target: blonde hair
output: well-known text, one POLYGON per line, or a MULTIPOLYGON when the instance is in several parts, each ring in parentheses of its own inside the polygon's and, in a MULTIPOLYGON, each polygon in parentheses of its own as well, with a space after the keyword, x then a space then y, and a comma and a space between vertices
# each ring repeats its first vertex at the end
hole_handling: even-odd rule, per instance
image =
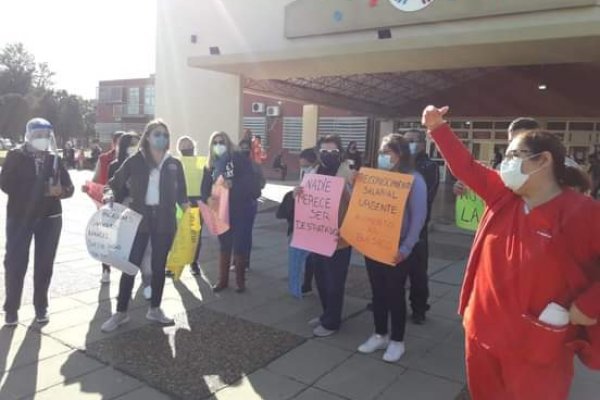
POLYGON ((227 153, 232 153, 234 150, 234 146, 230 138, 226 132, 222 131, 216 131, 211 134, 209 140, 208 147, 207 166, 209 169, 213 168, 215 159, 216 157, 213 151, 213 143, 216 138, 220 136, 225 141, 225 145, 227 149, 227 153))

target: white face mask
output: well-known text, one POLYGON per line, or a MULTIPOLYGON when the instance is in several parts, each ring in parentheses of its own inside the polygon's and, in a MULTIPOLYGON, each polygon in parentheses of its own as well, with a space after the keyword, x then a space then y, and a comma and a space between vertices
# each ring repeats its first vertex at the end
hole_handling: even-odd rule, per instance
POLYGON ((410 142, 409 145, 409 150, 412 155, 414 155, 418 153, 418 143, 414 142, 410 142))
POLYGON ((223 144, 215 144, 213 147, 213 153, 219 157, 226 153, 227 149, 227 147, 223 144))
POLYGON ((37 138, 31 140, 30 143, 33 148, 38 151, 47 151, 49 147, 50 143, 50 142, 49 138, 37 138))
MULTIPOLYGON (((529 174, 522 173, 522 166, 524 159, 515 157, 515 158, 503 160, 500 166, 500 175, 502 180, 506 187, 514 191, 519 190, 527 181, 531 175, 539 171, 539 169, 534 171, 529 174)), ((526 158, 529 159, 537 155, 533 155, 526 158)))
POLYGON ((134 155, 137 151, 137 146, 129 146, 127 150, 127 155, 130 156, 134 155))

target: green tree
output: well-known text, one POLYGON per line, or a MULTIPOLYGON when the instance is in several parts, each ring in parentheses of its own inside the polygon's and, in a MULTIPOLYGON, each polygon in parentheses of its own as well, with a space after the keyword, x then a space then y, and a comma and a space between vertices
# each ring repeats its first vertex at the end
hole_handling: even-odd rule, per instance
POLYGON ((13 141, 20 141, 24 132, 26 123, 30 117, 30 107, 26 99, 23 95, 16 93, 11 93, 0 96, 0 137, 7 137, 13 139, 13 141))
POLYGON ((17 93, 22 95, 26 95, 32 87, 33 78, 36 71, 36 65, 34 57, 24 47, 22 43, 7 44, 0 53, 0 70, 2 70, 0 77, 0 95, 10 93, 17 93))

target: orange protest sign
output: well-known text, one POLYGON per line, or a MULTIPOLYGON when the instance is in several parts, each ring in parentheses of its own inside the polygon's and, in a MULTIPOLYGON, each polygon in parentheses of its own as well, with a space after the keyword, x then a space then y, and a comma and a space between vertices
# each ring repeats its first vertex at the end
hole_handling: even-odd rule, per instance
POLYGON ((349 207, 341 228, 341 236, 358 251, 372 259, 393 266, 393 262, 398 250, 403 217, 406 203, 413 180, 413 176, 399 173, 368 168, 361 168, 356 179, 349 207))

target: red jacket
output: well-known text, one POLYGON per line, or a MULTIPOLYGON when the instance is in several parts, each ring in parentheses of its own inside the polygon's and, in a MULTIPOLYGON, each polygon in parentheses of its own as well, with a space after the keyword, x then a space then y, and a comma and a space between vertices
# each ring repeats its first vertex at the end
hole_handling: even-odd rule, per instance
MULTIPOLYGON (((475 337, 491 347, 506 349, 532 347, 548 327, 539 328, 537 318, 549 302, 556 302, 568 309, 573 301, 589 317, 596 318, 600 316, 600 203, 569 189, 550 201, 526 213, 524 200, 505 187, 497 172, 478 163, 446 124, 430 133, 453 174, 479 195, 486 202, 486 208, 474 241, 465 276, 461 295, 459 313, 464 316, 464 325, 468 335, 475 337)), ((563 339, 576 332, 568 331, 563 339)))
POLYGON ((97 168, 98 168, 98 172, 96 180, 96 184, 97 183, 104 185, 108 184, 108 173, 110 164, 113 162, 116 156, 116 151, 117 150, 113 149, 104 153, 99 156, 97 168))

